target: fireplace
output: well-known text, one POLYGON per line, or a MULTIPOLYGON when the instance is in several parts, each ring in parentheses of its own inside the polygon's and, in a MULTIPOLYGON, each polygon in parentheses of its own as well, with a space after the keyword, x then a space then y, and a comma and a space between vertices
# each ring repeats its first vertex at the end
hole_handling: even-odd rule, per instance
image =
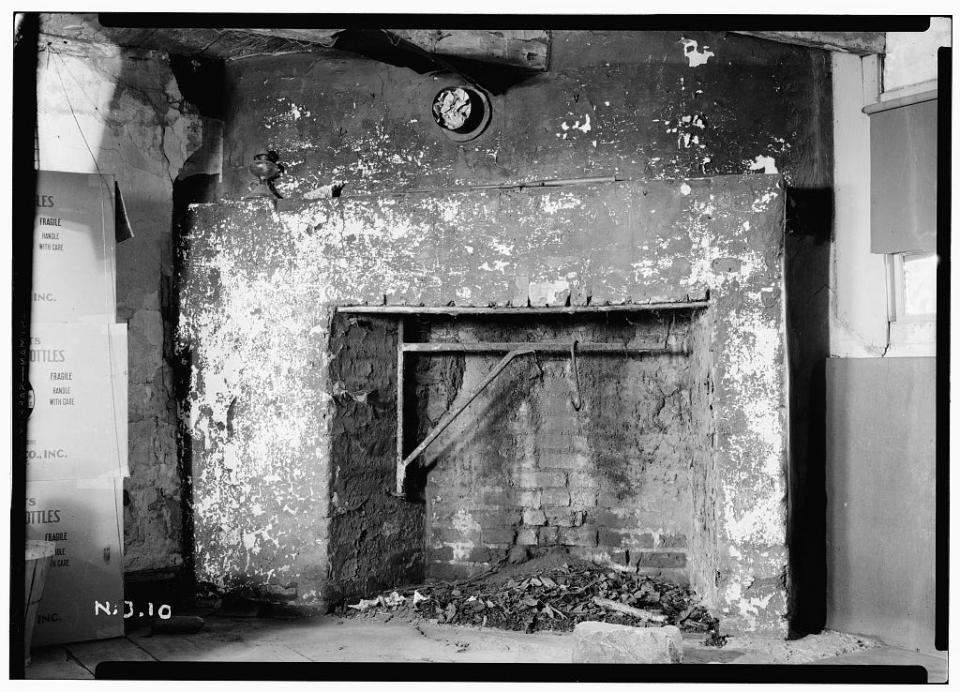
POLYGON ((335 321, 331 378, 339 397, 334 425, 333 537, 368 533, 365 551, 349 540, 336 541, 346 551, 333 561, 341 582, 354 585, 342 593, 360 593, 386 569, 399 569, 390 576, 396 582, 469 577, 509 560, 519 561, 557 550, 616 569, 638 571, 685 584, 716 561, 705 535, 703 518, 714 514, 707 480, 713 444, 708 301, 598 309, 451 309, 341 308, 335 321), (405 523, 374 541, 369 519, 381 508, 386 526, 396 526, 396 505, 385 500, 392 435, 396 435, 397 487, 405 523), (385 393, 398 391, 393 426, 385 393), (366 506, 366 511, 349 518, 350 510, 366 506))
POLYGON ((192 447, 196 578, 220 590, 242 589, 320 609, 388 587, 423 579, 476 574, 502 558, 561 548, 614 569, 640 570, 690 584, 730 629, 783 631, 789 576, 785 543, 786 409, 782 284, 783 201, 776 177, 732 176, 701 180, 582 184, 551 190, 477 190, 265 204, 201 205, 193 208, 183 288, 181 352, 193 363, 187 426, 192 447), (471 396, 517 343, 526 345, 415 460, 405 458, 471 396))

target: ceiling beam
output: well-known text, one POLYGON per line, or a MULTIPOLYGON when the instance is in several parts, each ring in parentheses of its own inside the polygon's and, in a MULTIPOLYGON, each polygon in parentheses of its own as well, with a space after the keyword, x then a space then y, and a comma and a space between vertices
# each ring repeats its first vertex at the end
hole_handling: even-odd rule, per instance
POLYGON ((781 31, 734 31, 730 33, 747 35, 768 40, 839 52, 846 52, 860 55, 881 54, 885 53, 885 33, 881 32, 803 32, 781 31))
POLYGON ((294 29, 272 28, 268 29, 244 28, 237 31, 290 40, 327 47, 332 47, 336 41, 336 35, 344 29, 294 29))
POLYGON ((429 53, 442 57, 458 58, 495 63, 542 73, 548 69, 549 49, 550 38, 548 32, 541 30, 428 30, 386 29, 387 34, 429 53))
POLYGON ((172 28, 137 28, 102 26, 96 14, 42 13, 40 17, 42 35, 93 43, 98 43, 145 50, 157 50, 183 56, 222 59, 297 51, 319 51, 327 49, 335 40, 335 34, 341 30, 258 29, 172 28))

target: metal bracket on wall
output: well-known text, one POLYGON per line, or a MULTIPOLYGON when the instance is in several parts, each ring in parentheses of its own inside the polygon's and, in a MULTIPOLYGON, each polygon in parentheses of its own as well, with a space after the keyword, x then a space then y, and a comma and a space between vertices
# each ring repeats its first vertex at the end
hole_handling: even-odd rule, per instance
POLYGON ((576 357, 576 350, 578 342, 576 339, 572 342, 570 350, 571 366, 574 375, 576 388, 576 398, 571 398, 571 402, 575 410, 578 411, 582 408, 582 398, 580 384, 579 374, 576 357))
POLYGON ((397 445, 396 482, 395 496, 405 497, 404 488, 407 467, 416 460, 467 407, 512 361, 521 356, 533 354, 558 355, 571 357, 577 384, 577 397, 574 406, 578 411, 582 403, 576 360, 577 354, 611 354, 632 355, 657 354, 690 355, 687 349, 631 347, 614 343, 589 343, 549 341, 535 342, 421 343, 405 343, 404 338, 404 327, 402 317, 398 322, 397 373, 397 445), (422 353, 431 354, 452 352, 465 353, 483 353, 506 352, 502 359, 492 368, 475 390, 458 405, 447 413, 437 425, 409 455, 403 455, 404 445, 403 431, 404 421, 404 362, 406 353, 422 353))

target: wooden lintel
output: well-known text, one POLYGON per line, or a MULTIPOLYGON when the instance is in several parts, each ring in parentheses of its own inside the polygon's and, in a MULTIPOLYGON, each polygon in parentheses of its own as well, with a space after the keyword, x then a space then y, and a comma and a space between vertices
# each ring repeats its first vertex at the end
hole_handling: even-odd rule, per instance
POLYGON ((428 53, 443 57, 462 58, 485 62, 492 62, 533 71, 543 72, 548 69, 549 33, 542 30, 454 30, 434 29, 430 30, 388 29, 387 33, 428 53))
POLYGON ((825 32, 761 31, 732 31, 731 33, 753 36, 757 38, 838 52, 844 52, 860 55, 883 54, 885 50, 885 32, 825 32))
POLYGON ((340 313, 357 314, 399 315, 422 316, 431 315, 452 316, 457 315, 472 316, 504 315, 509 316, 532 315, 576 315, 615 312, 623 312, 687 310, 707 309, 710 304, 708 300, 689 300, 676 302, 632 303, 611 305, 567 306, 523 306, 519 307, 453 306, 380 305, 365 305, 337 306, 336 311, 340 313))

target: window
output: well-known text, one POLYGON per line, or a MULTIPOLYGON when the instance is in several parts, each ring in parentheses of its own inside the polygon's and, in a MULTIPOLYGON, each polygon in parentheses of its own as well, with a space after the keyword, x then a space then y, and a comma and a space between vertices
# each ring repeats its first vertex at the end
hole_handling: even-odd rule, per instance
POLYGON ((938 256, 934 253, 887 253, 887 280, 889 336, 890 348, 899 351, 901 355, 934 355, 935 337, 938 256))

